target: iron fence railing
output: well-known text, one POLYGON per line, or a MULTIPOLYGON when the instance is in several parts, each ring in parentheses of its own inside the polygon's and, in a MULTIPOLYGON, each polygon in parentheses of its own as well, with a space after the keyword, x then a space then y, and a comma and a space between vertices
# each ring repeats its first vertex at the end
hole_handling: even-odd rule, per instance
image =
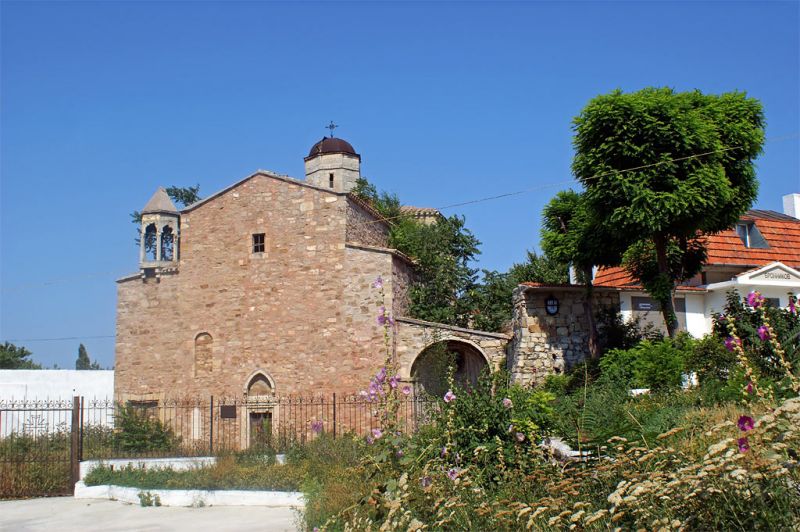
MULTIPOLYGON (((334 438, 349 434, 365 436, 382 424, 382 405, 357 395, 334 395, 305 397, 294 396, 284 397, 266 396, 235 398, 174 399, 158 401, 129 401, 124 403, 76 397, 69 400, 43 401, 0 400, 0 498, 68 494, 78 478, 80 461, 96 459, 205 456, 248 450, 282 452, 292 445, 303 444, 324 434, 334 438)), ((401 395, 396 413, 399 429, 410 434, 429 421, 438 408, 438 401, 428 396, 401 395)))

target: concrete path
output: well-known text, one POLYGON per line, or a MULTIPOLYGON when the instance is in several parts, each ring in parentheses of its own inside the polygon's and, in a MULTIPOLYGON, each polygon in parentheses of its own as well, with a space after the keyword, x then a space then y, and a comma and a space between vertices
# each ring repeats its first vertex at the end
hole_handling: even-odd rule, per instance
POLYGON ((264 532, 293 532, 299 529, 297 511, 287 508, 245 507, 214 507, 192 508, 170 507, 146 507, 105 500, 76 500, 72 496, 12 501, 0 501, 0 530, 5 531, 149 531, 184 531, 191 532, 214 531, 243 531, 256 530, 264 532))

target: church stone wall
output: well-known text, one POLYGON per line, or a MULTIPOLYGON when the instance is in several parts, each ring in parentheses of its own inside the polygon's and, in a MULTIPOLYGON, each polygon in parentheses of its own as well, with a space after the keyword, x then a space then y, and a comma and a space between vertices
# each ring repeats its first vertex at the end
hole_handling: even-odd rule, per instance
POLYGON ((385 222, 379 222, 375 215, 370 212, 351 198, 346 198, 347 212, 347 223, 346 236, 347 242, 358 243, 371 246, 382 247, 387 247, 388 243, 389 229, 385 222))
MULTIPOLYGON (((562 373, 588 357, 588 327, 584 308, 585 294, 583 287, 537 289, 521 286, 513 292, 513 325, 514 335, 509 348, 508 366, 514 382, 525 385, 540 384, 547 375, 562 373), (548 315, 545 308, 545 300, 551 295, 559 300, 559 311, 555 316, 548 315)), ((619 308, 619 294, 615 291, 594 290, 594 311, 610 307, 619 308)))
POLYGON ((347 204, 344 196, 258 174, 212 200, 181 214, 181 253, 176 272, 146 279, 136 276, 119 281, 118 296, 115 394, 120 398, 141 395, 194 396, 240 396, 245 392, 247 377, 261 369, 273 379, 277 394, 307 394, 358 389, 383 359, 379 356, 382 339, 370 304, 352 299, 372 297, 368 286, 379 273, 391 279, 391 254, 350 251, 345 244, 347 204), (265 233, 265 253, 252 253, 253 233, 265 233), (196 341, 201 334, 211 335, 200 339, 201 356, 196 364, 196 341))

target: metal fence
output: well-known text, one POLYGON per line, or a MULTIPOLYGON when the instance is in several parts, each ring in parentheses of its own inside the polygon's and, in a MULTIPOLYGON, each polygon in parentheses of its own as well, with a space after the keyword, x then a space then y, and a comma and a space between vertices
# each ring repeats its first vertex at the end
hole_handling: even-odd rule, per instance
MULTIPOLYGON (((0 498, 69 494, 78 478, 80 461, 95 459, 206 456, 247 450, 257 452, 281 452, 324 435, 335 438, 347 435, 365 436, 381 425, 382 405, 357 396, 332 394, 328 396, 302 397, 283 397, 178 399, 161 401, 131 401, 121 404, 108 400, 76 398, 63 401, 0 401, 0 498)), ((426 396, 400 396, 396 419, 400 430, 410 434, 429 421, 438 408, 436 400, 426 396)))

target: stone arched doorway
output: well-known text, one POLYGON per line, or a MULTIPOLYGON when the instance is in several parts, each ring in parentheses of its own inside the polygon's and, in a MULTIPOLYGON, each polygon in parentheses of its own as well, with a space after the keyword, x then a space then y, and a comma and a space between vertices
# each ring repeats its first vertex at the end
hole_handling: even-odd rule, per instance
POLYGON ((488 367, 488 362, 484 353, 476 346, 470 342, 459 340, 443 340, 434 343, 425 348, 416 358, 411 367, 411 377, 419 390, 435 395, 442 395, 447 389, 446 377, 449 365, 454 365, 454 380, 462 386, 476 384, 481 372, 488 367))
POLYGON ((247 418, 247 447, 267 447, 271 446, 274 430, 274 424, 276 404, 274 400, 275 384, 272 378, 265 371, 257 370, 248 377, 245 387, 245 391, 247 418))

